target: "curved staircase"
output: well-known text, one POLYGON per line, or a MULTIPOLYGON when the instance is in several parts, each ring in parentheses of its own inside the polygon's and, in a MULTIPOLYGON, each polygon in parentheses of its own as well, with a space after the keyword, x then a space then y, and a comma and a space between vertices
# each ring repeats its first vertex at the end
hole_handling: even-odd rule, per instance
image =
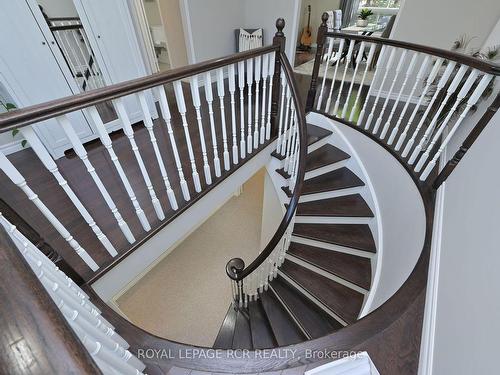
MULTIPOLYGON (((365 298, 370 290, 372 279, 372 262, 377 250, 369 223, 374 217, 373 211, 362 195, 365 184, 362 176, 356 175, 349 167, 349 154, 330 143, 333 132, 308 123, 308 153, 306 161, 306 179, 303 187, 291 241, 285 260, 278 272, 277 276, 260 295, 241 308, 231 304, 213 346, 219 349, 261 349, 289 345, 324 336, 355 322, 360 315, 365 298)), ((287 182, 290 176, 281 165, 284 158, 280 153, 272 152, 273 157, 281 164, 275 169, 277 183, 282 183, 282 192, 291 197, 287 182)))

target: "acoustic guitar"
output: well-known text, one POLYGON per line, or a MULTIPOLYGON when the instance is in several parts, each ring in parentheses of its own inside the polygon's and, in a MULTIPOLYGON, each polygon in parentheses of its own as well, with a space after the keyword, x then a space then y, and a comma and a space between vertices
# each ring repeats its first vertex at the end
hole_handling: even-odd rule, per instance
POLYGON ((311 5, 308 5, 308 20, 306 28, 305 26, 302 32, 300 41, 301 45, 309 48, 312 44, 312 34, 310 24, 311 9, 311 5))

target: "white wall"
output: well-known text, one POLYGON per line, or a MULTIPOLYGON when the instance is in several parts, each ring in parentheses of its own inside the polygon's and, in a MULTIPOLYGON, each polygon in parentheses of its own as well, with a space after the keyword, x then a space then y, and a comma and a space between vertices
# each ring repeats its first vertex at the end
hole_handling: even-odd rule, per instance
POLYGON ((269 172, 269 170, 266 170, 264 181, 264 190, 262 214, 261 244, 260 249, 263 250, 267 245, 275 233, 285 213, 285 208, 281 201, 269 172))
POLYGON ((299 15, 300 0, 212 0, 208 2, 204 0, 180 0, 183 19, 184 32, 186 36, 187 53, 189 62, 194 63, 235 53, 235 41, 234 30, 240 28, 264 28, 264 45, 272 44, 272 39, 276 31, 275 24, 277 18, 281 17, 285 19, 286 25, 284 32, 287 38, 286 50, 289 58, 293 58, 300 14, 299 15))
POLYGON ((424 364, 432 370, 421 374, 489 374, 498 373, 498 337, 500 337, 500 321, 498 317, 500 302, 498 287, 500 283, 500 274, 498 270, 500 263, 500 252, 498 237, 500 202, 497 198, 500 181, 500 169, 495 166, 498 159, 498 141, 500 137, 500 113, 497 113, 477 141, 466 155, 445 184, 441 240, 437 247, 439 258, 437 279, 438 284, 428 290, 437 289, 437 304, 434 311, 430 302, 426 307, 426 316, 432 310, 435 326, 431 336, 430 356, 424 356, 424 364))
POLYGON ((72 0, 37 0, 36 2, 41 5, 44 9, 45 13, 51 18, 56 17, 78 17, 77 12, 72 0))
POLYGON ((452 0, 405 0, 399 12, 398 18, 393 30, 391 37, 395 39, 419 43, 441 48, 449 49, 454 41, 462 34, 466 34, 470 37, 475 37, 470 46, 480 47, 490 32, 500 16, 500 0, 477 0, 473 1, 467 0, 460 1, 452 0))

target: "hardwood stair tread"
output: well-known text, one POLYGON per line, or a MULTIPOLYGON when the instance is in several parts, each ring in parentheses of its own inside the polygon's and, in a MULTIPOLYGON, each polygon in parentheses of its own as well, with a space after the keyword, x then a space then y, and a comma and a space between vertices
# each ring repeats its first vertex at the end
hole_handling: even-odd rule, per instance
MULTIPOLYGON (((346 159, 350 158, 350 155, 330 144, 327 144, 314 151, 308 154, 306 160, 305 171, 310 172, 328 165, 336 163, 346 159)), ((290 174, 283 169, 285 168, 276 169, 276 172, 286 179, 290 178, 290 174)))
POLYGON ((339 277, 369 291, 371 284, 371 263, 369 259, 339 252, 293 242, 292 241, 287 253, 301 260, 339 277))
POLYGON ((285 275, 294 281, 346 322, 350 324, 356 321, 362 306, 364 297, 363 294, 357 292, 345 286, 294 263, 286 259, 280 269, 285 275))
MULTIPOLYGON (((305 180, 301 194, 302 195, 314 194, 319 193, 355 187, 364 186, 364 182, 349 169, 347 167, 343 167, 316 177, 305 180)), ((288 187, 282 187, 282 190, 290 197, 292 195, 288 187)))
POLYGON ((220 349, 231 349, 232 347, 233 338, 237 315, 237 311, 234 309, 232 304, 230 304, 229 308, 219 330, 218 334, 213 345, 213 348, 220 349))
POLYGON ((332 134, 332 132, 328 130, 309 123, 307 125, 307 145, 309 146, 316 142, 317 142, 327 137, 332 134))
POLYGON ((269 290, 260 294, 261 302, 273 332, 275 338, 279 346, 283 346, 301 342, 307 339, 303 333, 292 319, 289 314, 271 290, 269 290))
POLYGON ((299 237, 315 240, 327 243, 351 248, 369 252, 376 253, 376 246, 370 228, 368 224, 314 224, 296 223, 294 227, 293 235, 299 237))
POLYGON ((307 172, 335 163, 348 159, 350 155, 338 148, 330 144, 327 144, 308 154, 306 160, 306 166, 305 171, 307 172))
POLYGON ((271 286, 292 313, 297 321, 299 322, 305 331, 309 334, 311 338, 318 338, 335 331, 343 327, 342 324, 337 321, 320 308, 313 303, 299 291, 287 282, 281 277, 280 276, 271 282, 271 286))
POLYGON ((250 323, 249 319, 240 311, 238 311, 237 314, 233 337, 232 348, 235 349, 253 349, 251 332, 250 323))
POLYGON ((271 327, 261 303, 260 298, 256 301, 251 301, 248 306, 250 319, 250 324, 253 347, 255 349, 263 349, 272 348, 276 346, 276 340, 272 331, 271 327))
POLYGON ((271 157, 272 156, 279 160, 283 160, 287 157, 286 156, 282 155, 281 154, 276 152, 276 150, 275 150, 271 153, 271 157))
POLYGON ((336 217, 374 217, 373 213, 368 205, 360 194, 353 194, 313 201, 300 203, 297 208, 297 215, 302 216, 336 217))

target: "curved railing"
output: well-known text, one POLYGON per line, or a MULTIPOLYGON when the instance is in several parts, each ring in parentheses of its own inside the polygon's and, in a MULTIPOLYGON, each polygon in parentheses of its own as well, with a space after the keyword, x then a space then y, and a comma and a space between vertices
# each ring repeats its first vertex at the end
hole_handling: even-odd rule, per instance
POLYGON ((323 22, 318 31, 317 49, 307 102, 306 111, 314 111, 361 130, 379 140, 404 160, 406 165, 422 182, 433 183, 437 187, 445 180, 499 107, 499 91, 494 82, 500 71, 500 65, 490 61, 452 51, 401 41, 370 36, 327 31, 326 22, 329 16, 325 13, 322 18, 323 22), (444 153, 451 148, 459 149, 453 158, 444 153), (459 142, 466 136, 466 140, 459 148, 459 142))
POLYGON ((277 143, 277 152, 283 151, 285 171, 289 172, 290 176, 288 188, 292 193, 286 212, 271 240, 255 259, 246 267, 244 261, 240 258, 234 258, 229 261, 226 267, 226 272, 233 282, 233 295, 237 305, 247 304, 249 299, 258 298, 258 291, 267 290, 269 282, 276 277, 278 267, 284 262, 284 256, 289 244, 296 210, 300 196, 305 173, 305 160, 307 152, 307 128, 304 109, 300 99, 292 68, 285 54, 281 52, 279 57, 283 71, 282 98, 286 100, 285 92, 289 91, 288 101, 292 103, 287 105, 285 119, 283 119, 284 106, 283 101, 281 105, 280 125, 277 143), (288 106, 292 107, 289 127, 287 126, 288 106), (290 153, 290 149, 295 150, 290 153), (283 121, 285 126, 281 125, 283 121))

